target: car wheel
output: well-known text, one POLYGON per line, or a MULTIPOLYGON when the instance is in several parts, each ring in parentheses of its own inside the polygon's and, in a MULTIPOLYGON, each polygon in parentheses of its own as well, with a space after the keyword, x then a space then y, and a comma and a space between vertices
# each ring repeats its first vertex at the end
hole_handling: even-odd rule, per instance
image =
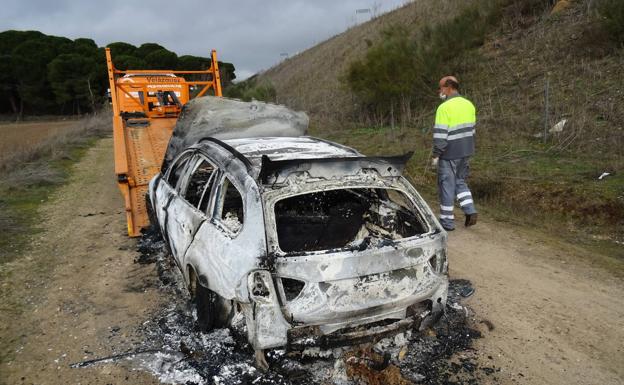
POLYGON ((201 285, 198 279, 196 278, 194 292, 194 302, 197 314, 197 322, 199 330, 206 332, 216 328, 227 327, 232 318, 233 308, 230 301, 226 300, 211 290, 201 285))

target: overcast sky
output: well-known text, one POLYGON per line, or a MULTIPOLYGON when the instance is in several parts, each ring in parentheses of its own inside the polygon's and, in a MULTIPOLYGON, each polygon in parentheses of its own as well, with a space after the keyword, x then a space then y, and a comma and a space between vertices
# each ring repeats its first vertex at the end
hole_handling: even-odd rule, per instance
POLYGON ((0 15, 0 31, 11 29, 22 30, 38 30, 44 33, 72 38, 84 37, 94 39, 100 47, 119 40, 138 45, 147 42, 157 43, 180 55, 188 54, 208 57, 212 48, 217 49, 220 60, 234 63, 236 67, 237 78, 243 79, 261 70, 269 68, 284 58, 284 54, 292 55, 343 31, 356 23, 364 22, 370 18, 370 13, 355 13, 359 9, 367 9, 381 14, 404 4, 407 0, 224 0, 218 2, 209 0, 99 0, 18 0, 3 3, 0 15))

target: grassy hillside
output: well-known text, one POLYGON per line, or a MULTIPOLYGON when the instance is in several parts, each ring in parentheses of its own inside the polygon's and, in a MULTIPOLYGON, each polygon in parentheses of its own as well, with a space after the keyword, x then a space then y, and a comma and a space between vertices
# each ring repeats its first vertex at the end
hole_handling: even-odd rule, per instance
POLYGON ((478 110, 478 153, 473 162, 472 188, 483 208, 499 219, 543 227, 566 236, 601 247, 620 255, 624 236, 624 107, 621 87, 624 76, 624 47, 603 26, 597 8, 607 0, 561 2, 553 14, 551 1, 532 0, 501 2, 493 24, 478 47, 462 50, 441 64, 438 76, 430 75, 430 96, 418 99, 398 117, 394 128, 375 124, 343 80, 353 62, 364 59, 368 51, 382 43, 383 32, 398 25, 417 44, 423 45, 423 30, 427 28, 448 33, 450 41, 460 38, 449 33, 448 22, 468 8, 484 2, 446 0, 437 2, 415 1, 400 9, 353 28, 285 61, 261 74, 256 81, 273 84, 277 101, 308 112, 311 116, 313 134, 352 145, 369 154, 402 152, 411 149, 418 152, 409 166, 409 172, 422 189, 433 194, 435 175, 425 167, 431 143, 430 129, 437 100, 435 89, 438 78, 448 72, 457 74, 463 86, 462 92, 476 103, 478 110), (544 125, 549 129, 565 118, 566 123, 561 132, 550 132, 543 138, 544 125), (545 94, 547 83, 549 96, 547 118, 545 94), (604 171, 612 174, 601 180, 597 179, 604 171))
POLYGON ((308 112, 314 121, 326 123, 330 121, 349 122, 353 120, 353 106, 352 95, 338 79, 345 74, 351 62, 364 56, 370 46, 380 41, 382 30, 395 25, 402 25, 415 29, 420 25, 425 25, 431 20, 448 20, 472 1, 460 0, 437 1, 435 7, 431 7, 429 1, 417 1, 365 23, 354 27, 312 48, 290 58, 261 74, 258 78, 272 84, 277 92, 277 101, 308 112))

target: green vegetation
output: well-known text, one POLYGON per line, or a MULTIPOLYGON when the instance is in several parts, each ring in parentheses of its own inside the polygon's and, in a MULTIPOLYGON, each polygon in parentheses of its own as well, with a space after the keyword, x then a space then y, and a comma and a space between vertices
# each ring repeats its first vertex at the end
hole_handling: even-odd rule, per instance
POLYGON ((608 32, 611 39, 617 43, 624 46, 624 1, 618 0, 600 0, 598 4, 598 12, 604 29, 608 32))
MULTIPOLYGON (((8 30, 0 33, 0 114, 11 114, 20 118, 24 115, 54 114, 58 115, 79 114, 86 112, 95 112, 105 101, 108 82, 104 47, 99 47, 92 39, 80 38, 73 40, 67 38, 47 35, 37 31, 22 31, 8 30)), ((210 58, 186 55, 179 57, 174 53, 155 43, 145 43, 138 47, 124 42, 117 42, 107 45, 111 50, 115 66, 120 69, 171 69, 198 70, 207 69, 210 65, 210 58)), ((225 87, 235 78, 234 67, 231 63, 219 62, 222 83, 225 87)))
POLYGON ((497 1, 488 1, 467 7, 456 16, 448 20, 435 25, 426 25, 414 35, 406 26, 394 25, 383 31, 379 43, 371 46, 362 60, 356 60, 351 63, 343 80, 356 97, 360 104, 361 112, 368 115, 376 122, 386 123, 395 120, 395 115, 403 117, 409 114, 412 106, 429 102, 437 86, 432 80, 438 78, 440 73, 451 73, 454 68, 452 60, 468 50, 482 45, 486 35, 495 25, 501 8, 501 3, 497 1))
POLYGON ((251 78, 239 83, 233 84, 224 89, 224 96, 239 99, 246 101, 256 100, 268 102, 276 102, 276 92, 274 87, 268 81, 258 81, 257 77, 251 77, 251 78))
MULTIPOLYGON (((349 92, 354 96, 359 115, 368 119, 359 119, 381 125, 397 122, 406 122, 414 113, 414 106, 434 106, 437 81, 444 74, 461 74, 470 73, 482 58, 479 49, 484 46, 487 37, 496 32, 510 33, 509 29, 515 29, 540 22, 546 28, 555 23, 560 16, 561 11, 556 15, 547 16, 552 1, 538 0, 511 1, 507 0, 488 0, 468 3, 455 16, 436 22, 423 23, 419 26, 398 24, 387 25, 380 33, 381 37, 375 44, 366 38, 368 49, 363 57, 351 61, 341 79, 349 92)), ((599 16, 598 23, 615 44, 624 44, 624 2, 617 0, 599 0, 596 6, 599 16)), ((595 42, 579 39, 582 44, 603 45, 598 52, 602 56, 614 47, 595 42)), ((596 35, 596 25, 584 25, 586 35, 601 40, 605 37, 596 35)), ((552 49, 552 45, 548 46, 548 38, 544 37, 538 43, 552 49)), ((533 52, 536 57, 541 52, 533 52)), ((554 43, 563 43, 559 40, 554 43)))
MULTIPOLYGON (((562 238, 594 248, 606 254, 621 258, 621 246, 611 240, 621 238, 624 207, 624 173, 618 172, 601 180, 597 179, 604 170, 598 167, 594 154, 589 153, 581 156, 568 156, 548 150, 549 146, 537 142, 531 145, 499 153, 487 148, 478 151, 471 164, 472 173, 469 182, 479 209, 487 217, 500 221, 531 228, 538 228, 562 238)), ((408 164, 406 171, 408 177, 433 207, 437 207, 436 174, 429 164, 429 152, 421 150, 430 144, 430 135, 424 127, 433 116, 423 116, 419 130, 411 127, 356 127, 330 131, 324 126, 311 126, 311 135, 321 137, 351 146, 368 155, 397 155, 416 149, 414 156, 408 164)))

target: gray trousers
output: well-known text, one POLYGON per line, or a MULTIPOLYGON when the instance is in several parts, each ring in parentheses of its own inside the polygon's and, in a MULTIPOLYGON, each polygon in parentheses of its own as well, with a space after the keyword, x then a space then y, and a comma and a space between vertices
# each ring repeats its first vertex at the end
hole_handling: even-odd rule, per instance
POLYGON ((465 181, 469 174, 469 157, 450 160, 439 159, 437 174, 438 180, 438 189, 440 204, 440 223, 446 228, 452 229, 455 227, 453 210, 455 198, 457 199, 461 208, 466 215, 477 213, 471 193, 465 181))

